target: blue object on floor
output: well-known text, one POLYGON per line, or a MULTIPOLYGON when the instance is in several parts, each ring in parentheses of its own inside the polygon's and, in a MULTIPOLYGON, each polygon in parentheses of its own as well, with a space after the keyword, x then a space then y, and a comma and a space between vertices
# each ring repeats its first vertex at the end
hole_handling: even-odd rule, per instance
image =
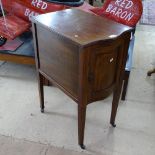
POLYGON ((132 59, 134 46, 135 37, 133 32, 133 35, 129 45, 128 52, 128 56, 125 68, 124 78, 124 82, 123 86, 122 95, 121 99, 124 100, 125 100, 126 96, 127 89, 128 85, 128 81, 129 79, 130 73, 132 66, 132 59))
POLYGON ((131 71, 132 65, 132 59, 134 46, 135 36, 133 36, 132 40, 130 42, 128 52, 128 58, 126 64, 125 70, 127 71, 131 71))

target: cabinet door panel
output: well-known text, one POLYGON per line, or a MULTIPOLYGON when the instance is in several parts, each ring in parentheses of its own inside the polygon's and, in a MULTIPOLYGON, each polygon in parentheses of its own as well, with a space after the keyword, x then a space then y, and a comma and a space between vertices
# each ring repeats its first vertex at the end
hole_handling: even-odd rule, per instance
POLYGON ((119 61, 117 60, 121 57, 119 57, 121 48, 120 49, 120 45, 117 44, 117 45, 105 47, 94 49, 93 53, 92 54, 90 62, 91 62, 91 68, 92 68, 90 72, 90 76, 94 78, 91 79, 93 79, 91 83, 92 85, 93 91, 98 92, 98 91, 102 91, 106 89, 108 89, 114 85, 116 80, 116 77, 119 65, 118 63, 119 61))
POLYGON ((95 57, 96 60, 94 68, 95 81, 94 82, 94 88, 96 91, 99 90, 104 89, 112 85, 115 79, 114 80, 115 76, 115 73, 117 65, 116 66, 117 53, 115 52, 110 52, 112 53, 99 54, 98 53, 95 57))

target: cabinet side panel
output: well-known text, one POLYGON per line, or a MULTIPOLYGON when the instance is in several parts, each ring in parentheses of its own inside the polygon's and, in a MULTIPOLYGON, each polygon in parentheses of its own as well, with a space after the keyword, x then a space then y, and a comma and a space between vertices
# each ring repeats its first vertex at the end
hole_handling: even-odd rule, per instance
POLYGON ((62 87, 72 95, 77 98, 78 86, 78 61, 79 57, 78 52, 78 46, 72 42, 67 40, 59 35, 53 32, 39 26, 37 27, 38 35, 38 42, 39 52, 40 66, 40 70, 55 81, 58 84, 62 87))

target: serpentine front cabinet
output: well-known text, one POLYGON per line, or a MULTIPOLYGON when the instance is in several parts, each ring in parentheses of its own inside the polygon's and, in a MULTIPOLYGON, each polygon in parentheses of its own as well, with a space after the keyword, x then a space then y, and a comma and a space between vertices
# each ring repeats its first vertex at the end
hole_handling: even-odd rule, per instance
POLYGON ((33 25, 33 32, 35 47, 35 52, 38 75, 41 111, 44 112, 44 104, 43 81, 44 77, 52 83, 56 85, 76 102, 78 106, 78 125, 79 145, 83 148, 85 120, 86 112, 86 108, 88 104, 98 100, 102 100, 110 94, 113 93, 112 109, 110 123, 115 127, 115 118, 119 100, 127 55, 130 37, 131 28, 104 18, 75 9, 69 9, 41 15, 40 15, 32 19, 33 25))

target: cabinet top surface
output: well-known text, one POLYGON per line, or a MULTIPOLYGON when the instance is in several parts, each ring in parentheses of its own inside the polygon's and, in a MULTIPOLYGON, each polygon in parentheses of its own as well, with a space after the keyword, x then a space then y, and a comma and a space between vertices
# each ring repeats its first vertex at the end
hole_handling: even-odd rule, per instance
POLYGON ((112 39, 116 38, 124 32, 127 31, 131 30, 132 28, 115 22, 106 18, 101 17, 76 9, 65 9, 67 10, 53 12, 51 13, 44 14, 34 17, 33 17, 32 21, 37 24, 41 25, 49 30, 54 32, 77 43, 78 44, 83 45, 90 44, 90 43, 102 40, 112 39))

